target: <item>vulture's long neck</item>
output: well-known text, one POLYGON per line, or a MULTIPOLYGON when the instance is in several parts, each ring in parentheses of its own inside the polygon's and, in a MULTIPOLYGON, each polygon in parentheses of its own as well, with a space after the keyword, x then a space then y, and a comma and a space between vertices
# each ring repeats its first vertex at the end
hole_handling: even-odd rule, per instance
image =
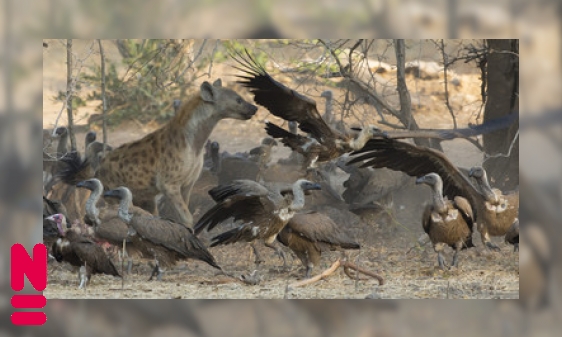
POLYGON ((132 201, 132 197, 130 193, 130 191, 126 196, 121 199, 119 205, 118 210, 118 214, 122 220, 129 224, 132 219, 132 215, 130 214, 129 213, 129 205, 130 205, 132 201))
POLYGON ((304 192, 301 186, 300 187, 300 182, 294 184, 292 189, 293 191, 293 200, 290 206, 289 205, 289 209, 294 211, 299 210, 303 208, 305 203, 305 197, 304 192))
POLYGON ((100 198, 103 191, 100 187, 101 186, 97 186, 91 193, 90 196, 86 202, 85 206, 86 214, 88 217, 94 221, 95 226, 99 226, 100 224, 99 213, 98 207, 97 209, 96 205, 100 198))
POLYGON ((495 204, 499 202, 498 197, 489 184, 486 172, 484 171, 482 176, 478 181, 481 190, 485 197, 488 202, 495 204))
POLYGON ((333 106, 332 98, 330 97, 326 97, 326 102, 324 118, 328 124, 333 122, 333 116, 332 112, 333 106))
POLYGON ((448 209, 443 196, 443 184, 441 180, 437 180, 435 184, 433 186, 433 200, 434 206, 437 212, 442 213, 446 212, 448 209))
POLYGON ((350 141, 349 146, 354 150, 359 150, 363 148, 367 142, 371 139, 371 135, 368 127, 364 127, 356 138, 350 141))
POLYGON ((68 151, 68 146, 67 148, 68 140, 68 130, 67 132, 66 132, 60 137, 59 142, 57 148, 57 157, 61 157, 65 155, 68 151))

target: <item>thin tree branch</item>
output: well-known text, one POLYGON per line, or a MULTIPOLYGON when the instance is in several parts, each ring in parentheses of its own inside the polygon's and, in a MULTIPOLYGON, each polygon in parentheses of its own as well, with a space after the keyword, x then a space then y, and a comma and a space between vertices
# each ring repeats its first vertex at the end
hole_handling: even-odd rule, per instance
POLYGON ((102 120, 103 142, 103 155, 105 156, 106 149, 107 143, 107 108, 105 90, 106 92, 105 69, 105 62, 104 51, 102 45, 101 39, 98 39, 101 63, 101 87, 102 109, 102 115, 103 119, 102 120))
POLYGON ((456 117, 450 104, 448 86, 448 59, 445 50, 444 40, 442 38, 441 42, 440 47, 442 55, 444 67, 444 82, 445 98, 445 102, 448 110, 453 120, 453 125, 454 129, 457 129, 457 122, 456 117))

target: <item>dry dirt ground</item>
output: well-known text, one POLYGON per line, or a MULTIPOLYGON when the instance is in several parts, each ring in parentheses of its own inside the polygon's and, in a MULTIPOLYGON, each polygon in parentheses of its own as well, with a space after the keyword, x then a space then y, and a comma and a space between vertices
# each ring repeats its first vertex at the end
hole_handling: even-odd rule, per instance
MULTIPOLYGON (((78 274, 67 265, 61 265, 55 262, 49 264, 48 286, 44 294, 49 298, 285 298, 364 298, 368 296, 375 298, 519 298, 519 256, 497 238, 502 252, 492 253, 485 251, 476 232, 474 239, 477 247, 460 254, 460 269, 443 272, 437 269, 436 255, 430 243, 420 247, 416 242, 423 233, 420 220, 424 200, 427 196, 428 189, 410 184, 395 194, 392 217, 385 215, 348 225, 348 230, 362 245, 362 250, 349 252, 349 259, 361 267, 380 274, 386 282, 381 287, 374 279, 351 280, 340 270, 324 280, 301 288, 287 289, 287 285, 301 278, 304 271, 298 258, 288 258, 293 262, 289 271, 280 270, 281 260, 263 245, 258 247, 266 261, 257 272, 261 279, 259 285, 249 285, 217 273, 214 269, 198 261, 180 262, 174 269, 166 271, 162 282, 148 281, 150 267, 147 261, 135 261, 132 275, 125 275, 123 289, 121 279, 95 274, 86 290, 77 290, 78 274)), ((442 89, 443 78, 427 81, 409 77, 408 86, 419 90, 412 94, 416 119, 422 127, 452 127, 451 119, 439 93, 442 89)), ((278 121, 261 108, 256 117, 247 122, 228 120, 220 121, 210 138, 220 142, 228 152, 245 151, 257 145, 264 136, 263 123, 265 119, 278 121)), ((62 104, 51 100, 57 90, 64 89, 64 62, 46 57, 44 63, 44 128, 52 127, 62 104)), ((255 270, 247 243, 209 249, 218 262, 225 270, 238 276, 255 270)), ((456 109, 460 127, 475 119, 474 99, 479 93, 479 74, 459 74, 462 85, 455 89, 454 97, 462 108, 456 109)), ((447 154, 457 165, 468 167, 482 163, 482 154, 466 141, 456 140, 443 143, 447 154)), ((112 128, 108 134, 109 143, 115 146, 139 138, 159 126, 153 123, 142 125, 134 121, 126 121, 117 128, 112 128)), ((340 255, 336 252, 323 255, 322 264, 313 271, 314 276, 329 267, 340 255)), ((88 114, 93 113, 93 105, 78 110, 78 123, 86 124, 88 114)), ((227 66, 215 65, 213 76, 229 80, 222 72, 230 73, 227 66)), ((278 147, 274 149, 274 161, 290 154, 286 148, 278 147)), ((79 149, 83 147, 84 131, 77 134, 79 149)), ((341 98, 342 92, 334 88, 336 100, 341 98)), ((453 257, 450 248, 446 255, 447 262, 453 257)), ((341 179, 346 175, 340 171, 341 179)))

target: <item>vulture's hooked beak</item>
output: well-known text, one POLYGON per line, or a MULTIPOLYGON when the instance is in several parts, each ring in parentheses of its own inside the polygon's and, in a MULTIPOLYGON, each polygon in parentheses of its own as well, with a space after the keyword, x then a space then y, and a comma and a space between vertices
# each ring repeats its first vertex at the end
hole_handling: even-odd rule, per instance
POLYGON ((415 182, 417 183, 415 184, 421 184, 425 183, 425 176, 424 176, 417 178, 415 182))
POLYGON ((115 190, 109 190, 105 192, 104 192, 103 196, 106 197, 119 197, 119 191, 115 190))

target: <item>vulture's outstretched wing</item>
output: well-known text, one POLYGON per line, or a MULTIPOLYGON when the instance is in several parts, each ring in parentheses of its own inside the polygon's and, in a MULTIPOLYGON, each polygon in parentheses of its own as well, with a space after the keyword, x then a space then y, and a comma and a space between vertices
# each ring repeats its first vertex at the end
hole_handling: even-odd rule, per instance
POLYGON ((301 130, 310 134, 320 142, 323 142, 330 138, 335 138, 335 134, 322 118, 317 109, 315 101, 289 88, 271 77, 262 65, 258 64, 246 50, 245 52, 246 56, 239 52, 236 52, 237 56, 232 57, 241 65, 234 67, 247 75, 237 76, 241 78, 238 82, 249 89, 254 95, 255 102, 265 107, 274 115, 289 121, 297 121, 301 130))
POLYGON ((372 139, 360 150, 351 154, 358 155, 347 163, 348 165, 365 161, 360 167, 369 167, 380 168, 385 167, 394 170, 401 171, 411 176, 418 177, 434 172, 438 174, 443 180, 443 194, 453 201, 456 196, 465 197, 471 204, 474 211, 477 210, 475 206, 477 202, 481 202, 483 197, 470 181, 456 166, 451 163, 443 153, 435 150, 391 139, 372 139))

